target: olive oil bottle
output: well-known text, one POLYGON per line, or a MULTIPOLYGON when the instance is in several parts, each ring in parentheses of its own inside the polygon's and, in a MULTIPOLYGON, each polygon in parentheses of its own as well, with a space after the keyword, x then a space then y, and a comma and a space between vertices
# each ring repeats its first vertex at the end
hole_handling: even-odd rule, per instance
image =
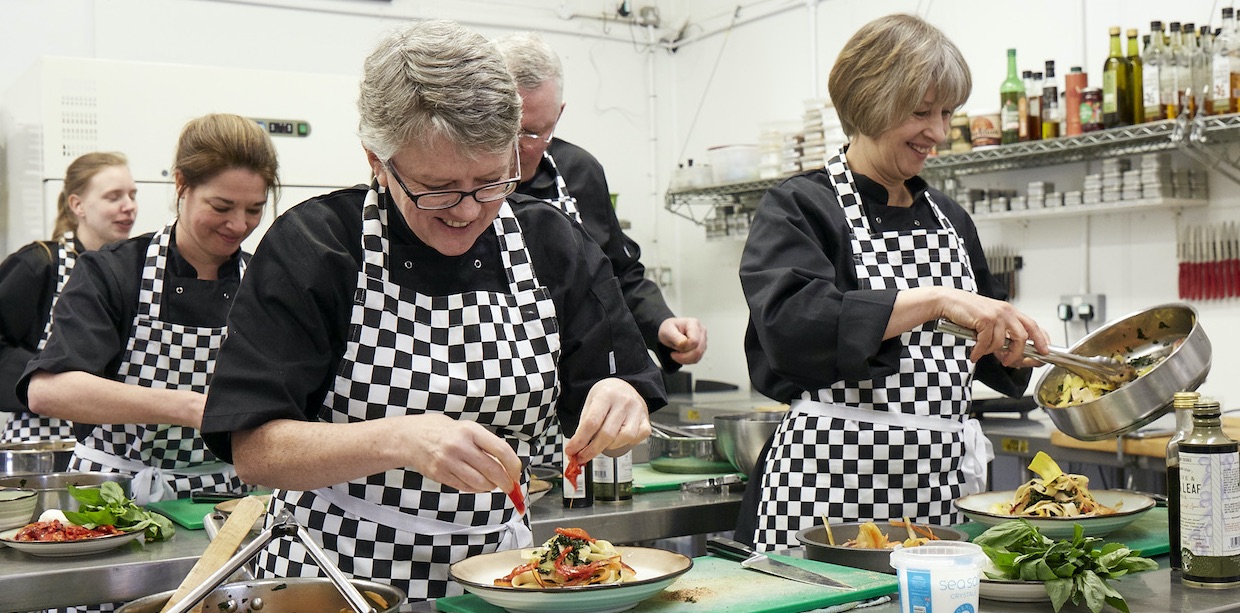
POLYGON ((1109 31, 1110 37, 1110 54, 1104 64, 1102 94, 1103 128, 1112 128, 1130 125, 1132 116, 1130 108, 1130 90, 1129 86, 1130 68, 1129 60, 1122 54, 1120 27, 1111 27, 1109 31))
POLYGON ((1193 409, 1200 396, 1197 391, 1176 392, 1173 397, 1173 407, 1176 425, 1176 430, 1168 442, 1166 452, 1167 475, 1168 519, 1170 567, 1177 570, 1181 569, 1180 520, 1180 498, 1179 494, 1180 482, 1180 461, 1179 450, 1181 441, 1191 432, 1193 425, 1193 409))
POLYGON ((1126 33, 1127 39, 1127 58, 1129 69, 1129 76, 1128 80, 1129 90, 1128 100, 1131 115, 1129 123, 1133 126, 1145 122, 1143 97, 1144 85, 1144 71, 1138 38, 1138 33, 1136 29, 1128 29, 1126 33))
POLYGON ((1179 516, 1182 559, 1181 581, 1187 587, 1228 588, 1240 585, 1240 446, 1222 431, 1220 404, 1216 401, 1203 398, 1197 401, 1193 410, 1193 429, 1179 445, 1179 516))
POLYGON ((1042 119, 1041 124, 1042 139, 1056 138, 1060 136, 1060 111, 1058 82, 1055 75, 1055 60, 1047 60, 1045 66, 1043 88, 1043 94, 1040 101, 1042 119))

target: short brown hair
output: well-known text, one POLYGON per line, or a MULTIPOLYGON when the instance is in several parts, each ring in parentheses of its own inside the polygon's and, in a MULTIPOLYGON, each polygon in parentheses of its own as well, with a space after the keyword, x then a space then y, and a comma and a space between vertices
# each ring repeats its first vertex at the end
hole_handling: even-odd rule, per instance
POLYGON ((117 152, 89 152, 75 159, 66 170, 63 189, 58 197, 57 214, 51 240, 59 240, 67 232, 77 230, 78 219, 68 207, 68 196, 84 193, 95 175, 107 168, 117 166, 128 166, 127 156, 117 152))
POLYGON ((927 92, 933 88, 937 101, 947 108, 956 109, 968 99, 972 86, 969 68, 959 49, 937 28, 917 16, 905 14, 894 14, 876 19, 865 25, 845 44, 830 73, 828 89, 845 133, 851 138, 859 134, 874 137, 895 126, 921 104, 927 92))
POLYGON ((240 169, 252 171, 263 178, 274 199, 278 199, 279 182, 277 154, 273 143, 265 130, 253 120, 232 114, 209 114, 189 121, 184 127, 178 140, 173 167, 180 175, 182 184, 177 186, 178 190, 196 187, 231 169, 240 169))

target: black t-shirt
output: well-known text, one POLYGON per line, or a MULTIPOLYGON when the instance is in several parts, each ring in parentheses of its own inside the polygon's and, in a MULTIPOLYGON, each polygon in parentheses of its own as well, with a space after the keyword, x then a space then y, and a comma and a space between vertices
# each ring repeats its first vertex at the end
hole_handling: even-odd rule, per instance
POLYGON ((34 356, 51 313, 51 304, 58 278, 59 243, 39 241, 25 246, 0 262, 0 412, 27 412, 15 393, 15 386, 30 359, 34 356))
MULTIPOLYGON (((304 202, 279 217, 260 243, 229 319, 229 335, 220 351, 202 425, 203 437, 214 454, 231 462, 230 432, 251 429, 275 419, 317 420, 345 349, 359 272, 363 260, 361 211, 367 188, 359 185, 304 202)), ((556 411, 567 432, 573 431, 589 388, 597 381, 614 375, 633 385, 653 411, 666 403, 659 371, 649 359, 606 257, 579 226, 550 205, 517 195, 511 199, 540 285, 548 289, 555 307, 561 342, 559 373, 561 392, 556 411), (608 355, 615 357, 614 372, 608 355)), ((417 239, 388 199, 389 270, 392 282, 430 296, 474 291, 509 292, 509 286, 493 227, 487 230, 469 251, 459 256, 444 256, 417 239)))
MULTIPOLYGON (((57 373, 80 371, 115 380, 124 357, 138 305, 142 273, 153 232, 105 246, 99 250, 81 254, 53 311, 54 322, 52 334, 43 350, 29 361, 17 385, 17 396, 24 406, 30 375, 39 370, 57 373)), ((239 252, 219 268, 217 280, 199 280, 195 269, 180 255, 173 240, 168 249, 167 269, 164 273, 161 319, 174 323, 202 327, 223 327, 240 282, 237 258, 249 256, 239 252)))
MULTIPOLYGON (((611 262, 613 272, 620 283, 626 304, 633 314, 647 347, 655 351, 663 368, 672 373, 682 366, 671 358, 671 349, 658 343, 658 328, 663 321, 674 316, 657 285, 645 277, 645 269, 640 260, 640 246, 623 232, 610 199, 610 194, 603 167, 594 156, 582 148, 555 137, 547 148, 566 183, 568 194, 575 198, 582 222, 590 236, 601 248, 611 262)), ((550 163, 544 158, 540 162, 537 172, 530 180, 519 185, 517 192, 540 199, 551 200, 558 198, 555 176, 550 163)))
MULTIPOLYGON (((852 229, 839 203, 832 179, 825 170, 815 170, 789 178, 766 191, 754 220, 741 259, 740 278, 751 315, 744 343, 753 388, 774 399, 787 402, 806 391, 826 388, 838 381, 867 381, 896 373, 903 347, 900 337, 882 340, 898 290, 862 290, 855 272, 851 242, 852 229)), ((886 189, 863 175, 852 173, 874 233, 940 227, 929 201, 934 201, 965 244, 980 295, 1006 300, 1006 290, 990 273, 974 223, 961 206, 916 176, 905 183, 914 198, 912 207, 888 207, 886 189)), ((1020 396, 1031 377, 1031 369, 1008 369, 991 354, 977 363, 975 378, 1007 396, 1020 396)))

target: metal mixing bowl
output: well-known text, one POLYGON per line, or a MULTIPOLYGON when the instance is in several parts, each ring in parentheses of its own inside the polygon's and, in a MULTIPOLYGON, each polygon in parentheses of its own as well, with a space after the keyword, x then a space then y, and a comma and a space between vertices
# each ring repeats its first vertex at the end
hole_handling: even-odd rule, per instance
MULTIPOLYGON (((236 613, 316 613, 334 613, 353 610, 328 578, 287 578, 244 581, 222 585, 207 595, 202 604, 202 611, 228 611, 236 613)), ((375 607, 382 613, 396 612, 404 603, 407 595, 397 587, 352 578, 351 582, 365 597, 368 591, 379 596, 389 605, 385 608, 375 607)), ((118 608, 116 613, 159 613, 175 591, 167 591, 133 601, 118 608)))
POLYGON ((651 468, 659 472, 689 474, 728 472, 734 467, 718 448, 714 424, 697 424, 680 426, 676 429, 696 436, 662 436, 654 433, 648 438, 651 468))
POLYGON ((1034 395, 1037 404, 1045 410, 1056 427, 1074 438, 1089 441, 1111 438, 1139 428, 1155 420, 1170 408, 1174 392, 1194 390, 1203 383, 1210 370, 1212 354, 1211 344, 1200 324, 1196 310, 1187 304, 1169 303, 1133 313, 1108 323, 1071 347, 1070 352, 1084 356, 1121 356, 1121 361, 1182 341, 1164 360, 1147 373, 1094 400, 1077 405, 1059 408, 1054 406, 1062 379, 1070 372, 1055 366, 1041 376, 1034 395))
POLYGON ((773 435, 786 413, 787 412, 756 412, 722 415, 714 417, 717 442, 723 454, 736 469, 746 475, 751 473, 765 444, 773 435))
POLYGON ((66 471, 75 446, 76 440, 61 440, 0 444, 0 475, 45 474, 66 471))
POLYGON ((19 475, 0 478, 0 487, 26 488, 38 492, 39 500, 34 512, 35 519, 45 510, 50 509, 71 510, 76 511, 79 507, 79 502, 68 493, 68 486, 82 487, 97 486, 107 481, 117 482, 128 495, 132 497, 130 490, 132 479, 130 475, 122 473, 86 472, 68 472, 37 475, 19 475))

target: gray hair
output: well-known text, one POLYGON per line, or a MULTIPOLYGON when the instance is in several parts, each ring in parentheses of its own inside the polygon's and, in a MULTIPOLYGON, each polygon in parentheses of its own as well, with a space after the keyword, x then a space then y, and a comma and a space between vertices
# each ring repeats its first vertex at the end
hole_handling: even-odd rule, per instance
POLYGON ((388 160, 401 149, 412 144, 425 144, 431 137, 441 137, 455 145, 463 155, 500 154, 512 150, 520 128, 521 102, 516 85, 495 45, 477 33, 450 21, 421 21, 404 26, 388 34, 366 59, 358 99, 361 143, 382 160, 388 160))
POLYGON ((897 125, 921 105, 927 92, 933 88, 938 103, 949 109, 956 109, 968 99, 972 87, 970 69, 956 45, 934 26, 914 15, 896 14, 878 18, 863 26, 844 46, 830 74, 828 88, 845 133, 851 138, 859 134, 874 137, 897 125))
POLYGON ((562 100, 563 88, 563 71, 561 62, 558 56, 548 43, 539 34, 525 32, 510 35, 497 40, 496 43, 504 57, 510 71, 521 89, 533 89, 550 80, 554 80, 557 86, 557 94, 562 100))

